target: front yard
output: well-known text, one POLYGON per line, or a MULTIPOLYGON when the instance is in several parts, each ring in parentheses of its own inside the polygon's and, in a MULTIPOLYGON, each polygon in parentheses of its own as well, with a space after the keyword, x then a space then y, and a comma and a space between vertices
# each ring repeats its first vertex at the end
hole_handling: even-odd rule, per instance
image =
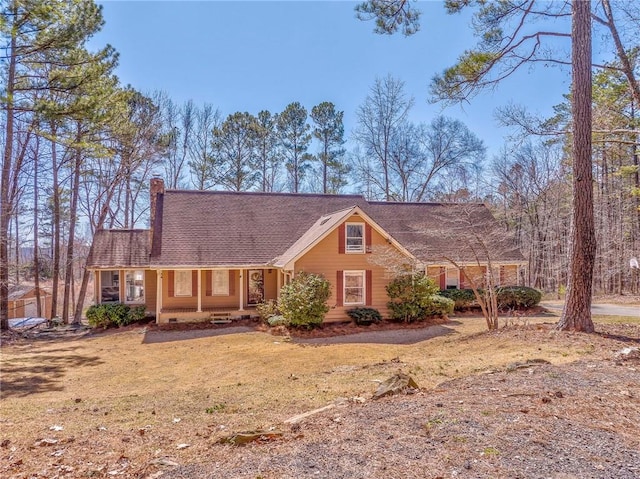
MULTIPOLYGON (((512 363, 541 358, 559 367, 579 360, 610 361, 617 350, 640 343, 640 319, 598 317, 598 330, 608 334, 589 335, 552 332, 547 318, 532 318, 528 327, 516 326, 490 333, 485 331, 484 319, 466 318, 431 327, 428 334, 411 336, 381 331, 379 341, 319 341, 293 340, 258 331, 229 328, 182 331, 161 331, 139 327, 45 341, 4 341, 2 348, 2 399, 0 403, 0 474, 4 477, 160 477, 164 462, 186 464, 239 454, 237 449, 217 444, 219 438, 238 431, 275 429, 286 433, 282 441, 304 441, 305 437, 282 423, 290 417, 336 402, 355 408, 369 401, 378 384, 399 370, 411 375, 426 394, 451 379, 472 377, 489 372, 502 371, 512 363)), ((626 426, 636 428, 635 437, 640 437, 639 383, 634 386, 622 385, 639 415, 626 426)), ((286 477, 282 471, 269 477, 286 477)))

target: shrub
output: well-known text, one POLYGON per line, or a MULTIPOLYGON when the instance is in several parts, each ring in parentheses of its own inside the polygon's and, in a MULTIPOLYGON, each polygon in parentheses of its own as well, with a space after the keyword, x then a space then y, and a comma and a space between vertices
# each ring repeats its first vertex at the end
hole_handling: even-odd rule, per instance
POLYGON ((391 319, 398 321, 410 322, 422 320, 429 316, 433 303, 433 296, 437 295, 439 290, 433 281, 422 273, 401 275, 387 285, 386 289, 390 300, 387 304, 391 315, 391 319))
POLYGON ((132 308, 128 305, 120 303, 111 303, 107 304, 98 304, 90 306, 86 311, 86 315, 89 325, 93 327, 101 327, 106 328, 114 326, 121 327, 132 323, 144 319, 146 315, 146 310, 145 306, 139 306, 132 308))
POLYGON ((279 303, 279 309, 282 315, 291 326, 305 328, 312 328, 320 325, 329 309, 326 303, 330 295, 330 284, 324 277, 314 274, 301 272, 295 276, 293 280, 282 288, 279 303))
POLYGON ((382 320, 381 313, 380 315, 379 311, 373 308, 360 307, 347 310, 347 313, 352 320, 358 325, 369 325, 375 322, 378 322, 382 320))
POLYGON ((278 326, 287 326, 288 323, 286 319, 281 315, 272 315, 265 321, 267 322, 269 326, 273 327, 278 326))
POLYGON ((475 305, 476 299, 472 289, 448 289, 446 290, 441 290, 438 294, 443 297, 448 298, 454 301, 454 310, 461 310, 469 308, 475 305))
POLYGON ((444 297, 440 295, 431 296, 431 304, 425 306, 424 309, 427 316, 445 316, 453 313, 454 309, 454 302, 452 299, 444 297))
POLYGON ((268 300, 267 302, 261 303, 256 306, 256 310, 262 320, 266 322, 272 317, 280 314, 276 300, 268 300))
POLYGON ((499 309, 514 308, 519 309, 530 308, 537 305, 542 300, 542 293, 539 291, 533 288, 521 286, 507 286, 496 288, 496 296, 499 309))

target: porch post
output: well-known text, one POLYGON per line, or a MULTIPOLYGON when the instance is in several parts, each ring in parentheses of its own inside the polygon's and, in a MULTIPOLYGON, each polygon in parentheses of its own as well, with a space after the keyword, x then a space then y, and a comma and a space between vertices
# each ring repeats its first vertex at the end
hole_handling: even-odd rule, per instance
POLYGON ((162 290, 163 292, 162 283, 162 274, 161 270, 156 270, 157 278, 156 304, 156 323, 159 323, 162 306, 162 290))
POLYGON ((202 312, 202 305, 201 284, 201 276, 202 270, 198 268, 197 273, 197 304, 197 312, 202 312))
MULTIPOLYGON (((100 304, 101 300, 101 292, 100 275, 100 271, 98 270, 94 270, 94 303, 96 304, 100 304)), ((45 299, 45 307, 46 305, 46 297, 45 299)))
POLYGON ((239 272, 239 311, 244 311, 244 278, 244 269, 240 269, 239 272))
POLYGON ((126 293, 125 274, 125 270, 118 270, 119 280, 119 295, 120 303, 124 303, 125 301, 126 293))

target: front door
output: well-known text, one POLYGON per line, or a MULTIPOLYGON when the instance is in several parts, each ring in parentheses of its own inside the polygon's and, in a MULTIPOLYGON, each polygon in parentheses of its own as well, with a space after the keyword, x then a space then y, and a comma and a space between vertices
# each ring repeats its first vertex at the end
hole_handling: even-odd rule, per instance
POLYGON ((248 285, 248 305, 255 305, 264 302, 264 270, 249 270, 248 285))

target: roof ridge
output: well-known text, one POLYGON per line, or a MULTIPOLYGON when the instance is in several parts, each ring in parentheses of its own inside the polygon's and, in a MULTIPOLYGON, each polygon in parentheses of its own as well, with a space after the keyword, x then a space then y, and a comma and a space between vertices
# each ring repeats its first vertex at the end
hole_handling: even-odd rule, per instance
POLYGON ((101 231, 108 232, 150 232, 151 230, 147 228, 116 228, 109 228, 107 229, 103 228, 96 231, 99 232, 103 232, 101 231))
POLYGON ((273 192, 241 191, 242 192, 232 191, 206 190, 167 189, 164 193, 197 194, 223 195, 258 196, 294 197, 311 197, 334 198, 358 198, 367 201, 362 194, 334 194, 312 193, 273 192))
POLYGON ((465 206, 469 205, 474 206, 483 206, 486 204, 483 202, 410 202, 388 201, 367 201, 371 205, 440 205, 447 206, 451 205, 460 206, 465 206))

